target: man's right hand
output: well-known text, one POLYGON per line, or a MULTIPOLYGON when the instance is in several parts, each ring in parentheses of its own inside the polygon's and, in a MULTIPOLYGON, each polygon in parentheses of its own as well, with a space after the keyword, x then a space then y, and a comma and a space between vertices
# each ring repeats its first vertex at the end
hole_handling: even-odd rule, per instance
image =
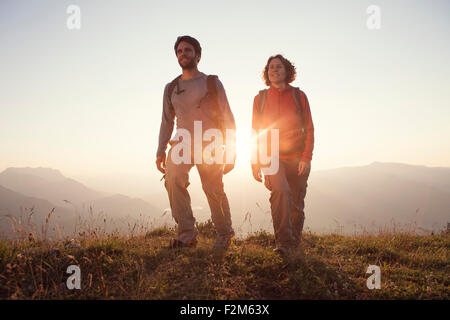
POLYGON ((262 182, 262 176, 261 169, 260 167, 256 165, 252 165, 252 173, 255 180, 259 182, 262 182))
POLYGON ((166 154, 162 154, 164 155, 157 156, 156 163, 157 168, 161 173, 165 174, 166 172, 166 154))

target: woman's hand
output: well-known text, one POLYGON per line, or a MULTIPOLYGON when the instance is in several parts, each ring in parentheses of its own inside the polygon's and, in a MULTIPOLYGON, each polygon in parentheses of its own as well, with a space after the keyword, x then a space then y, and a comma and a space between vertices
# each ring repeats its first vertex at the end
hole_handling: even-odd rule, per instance
POLYGON ((299 163, 298 170, 298 174, 299 176, 305 174, 310 168, 310 161, 300 161, 299 163))
POLYGON ((256 165, 252 165, 252 173, 255 180, 259 182, 262 182, 262 175, 260 167, 256 165))

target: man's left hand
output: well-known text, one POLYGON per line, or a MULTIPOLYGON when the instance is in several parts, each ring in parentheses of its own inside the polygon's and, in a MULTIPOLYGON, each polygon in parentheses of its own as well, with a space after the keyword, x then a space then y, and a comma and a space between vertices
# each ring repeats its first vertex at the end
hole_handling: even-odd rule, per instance
POLYGON ((298 170, 298 174, 299 176, 305 174, 310 168, 311 165, 309 161, 300 161, 299 163, 298 170))

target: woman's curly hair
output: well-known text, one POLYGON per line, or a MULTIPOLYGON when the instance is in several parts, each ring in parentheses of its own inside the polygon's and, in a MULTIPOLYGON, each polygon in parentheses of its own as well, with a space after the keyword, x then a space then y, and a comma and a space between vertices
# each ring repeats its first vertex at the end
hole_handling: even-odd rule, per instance
POLYGON ((270 86, 271 83, 268 75, 269 65, 272 60, 277 58, 281 61, 285 68, 286 72, 286 78, 285 82, 288 84, 294 81, 297 75, 295 66, 288 60, 281 55, 282 54, 276 54, 278 55, 271 56, 268 60, 266 65, 263 71, 263 79, 266 85, 270 86))

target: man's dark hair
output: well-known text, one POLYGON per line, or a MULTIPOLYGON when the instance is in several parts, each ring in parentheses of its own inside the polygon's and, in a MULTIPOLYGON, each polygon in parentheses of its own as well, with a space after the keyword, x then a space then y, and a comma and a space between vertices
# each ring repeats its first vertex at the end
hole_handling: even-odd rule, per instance
POLYGON ((176 41, 174 46, 175 54, 177 54, 177 48, 180 42, 184 41, 190 44, 194 47, 196 55, 198 55, 200 58, 202 49, 199 42, 194 38, 186 35, 184 36, 179 36, 176 41))
POLYGON ((277 58, 281 61, 285 68, 286 72, 286 77, 285 81, 287 84, 292 82, 295 80, 296 76, 297 75, 295 66, 288 60, 281 55, 282 54, 276 54, 278 55, 271 56, 268 60, 266 65, 263 71, 263 79, 266 85, 270 86, 271 83, 268 75, 269 65, 272 60, 277 58))

